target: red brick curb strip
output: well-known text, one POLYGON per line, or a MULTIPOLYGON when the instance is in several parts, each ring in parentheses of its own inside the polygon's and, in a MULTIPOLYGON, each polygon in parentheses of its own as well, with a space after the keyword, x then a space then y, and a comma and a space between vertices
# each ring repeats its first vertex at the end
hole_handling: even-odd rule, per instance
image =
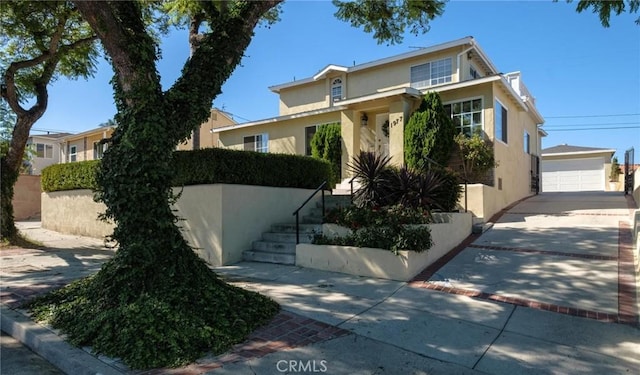
POLYGON ((351 334, 351 332, 313 319, 308 318, 286 311, 281 311, 269 324, 253 332, 246 341, 233 347, 230 351, 222 355, 209 359, 203 360, 199 363, 176 369, 157 369, 139 373, 139 375, 163 375, 167 374, 194 375, 213 370, 222 367, 226 364, 234 363, 262 357, 275 352, 281 351, 329 340, 351 334))
POLYGON ((613 213, 609 213, 587 212, 574 212, 562 213, 532 212, 509 212, 506 214, 513 215, 537 215, 560 216, 596 216, 619 217, 617 216, 627 217, 629 214, 613 213))
POLYGON ((624 221, 619 221, 619 240, 618 247, 619 251, 618 272, 618 311, 621 322, 634 325, 639 323, 636 299, 636 287, 634 258, 632 244, 632 235, 630 225, 624 221))

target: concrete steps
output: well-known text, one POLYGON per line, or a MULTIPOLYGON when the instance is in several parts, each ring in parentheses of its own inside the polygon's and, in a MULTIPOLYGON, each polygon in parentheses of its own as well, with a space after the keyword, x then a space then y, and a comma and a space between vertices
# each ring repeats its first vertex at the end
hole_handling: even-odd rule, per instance
MULTIPOLYGON (((252 244, 252 249, 243 252, 243 258, 247 261, 261 262, 283 264, 295 264, 296 234, 296 229, 295 218, 293 218, 292 223, 278 223, 272 225, 269 232, 263 233, 261 240, 254 241, 252 244)), ((311 243, 315 234, 322 234, 322 205, 320 200, 313 209, 311 209, 309 214, 301 217, 299 236, 300 243, 311 243)), ((339 207, 345 207, 351 205, 351 201, 350 196, 346 195, 337 196, 331 195, 325 195, 325 211, 339 207)))

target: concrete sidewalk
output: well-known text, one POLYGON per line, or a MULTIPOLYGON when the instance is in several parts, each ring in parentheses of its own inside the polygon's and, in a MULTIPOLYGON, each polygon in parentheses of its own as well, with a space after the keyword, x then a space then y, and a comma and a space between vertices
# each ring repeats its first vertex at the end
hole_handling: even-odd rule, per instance
POLYGON ((20 227, 27 235, 48 245, 56 243, 54 251, 27 250, 23 255, 0 252, 3 302, 2 328, 13 335, 39 338, 34 350, 53 352, 43 356, 67 373, 136 374, 267 374, 324 372, 331 374, 539 374, 617 374, 636 373, 640 366, 640 332, 637 325, 621 324, 550 311, 542 306, 527 307, 518 301, 543 301, 547 308, 556 303, 573 306, 574 302, 612 316, 618 313, 610 294, 617 295, 618 279, 614 272, 618 236, 605 216, 618 221, 628 220, 628 213, 617 198, 603 203, 599 197, 568 199, 564 210, 552 196, 541 195, 515 206, 490 230, 441 268, 410 283, 360 277, 296 267, 255 263, 243 263, 214 269, 230 283, 268 295, 281 304, 283 310, 270 325, 254 333, 248 340, 223 356, 209 356, 185 368, 133 372, 113 359, 94 357, 86 351, 69 347, 56 334, 29 321, 20 311, 10 310, 17 303, 15 291, 40 291, 49 280, 62 284, 95 270, 113 253, 101 247, 99 241, 65 236, 44 230, 33 224, 20 227), (73 360, 71 369, 63 367, 68 358, 73 360), (80 242, 87 248, 81 251, 75 244, 80 242), (569 227, 594 229, 580 231, 569 227))

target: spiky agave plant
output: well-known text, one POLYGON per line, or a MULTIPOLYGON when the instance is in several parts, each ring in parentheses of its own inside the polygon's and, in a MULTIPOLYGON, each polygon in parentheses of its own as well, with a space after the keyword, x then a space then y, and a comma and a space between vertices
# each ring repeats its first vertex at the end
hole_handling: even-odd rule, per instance
POLYGON ((348 166, 354 174, 355 180, 360 186, 354 193, 354 203, 359 207, 371 207, 382 206, 386 204, 390 193, 390 179, 391 171, 389 167, 390 157, 368 152, 362 151, 348 166))

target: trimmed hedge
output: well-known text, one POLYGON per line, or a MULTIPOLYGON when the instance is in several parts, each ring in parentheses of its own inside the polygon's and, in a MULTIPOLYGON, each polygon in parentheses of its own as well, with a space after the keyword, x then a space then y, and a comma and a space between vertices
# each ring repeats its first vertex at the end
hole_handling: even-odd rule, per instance
POLYGON ((50 165, 42 170, 41 183, 43 192, 49 192, 65 190, 86 189, 94 190, 97 188, 96 175, 100 165, 100 160, 98 160, 50 165))
MULTIPOLYGON (((331 168, 331 164, 325 161, 298 155, 276 154, 231 150, 216 148, 187 151, 176 151, 172 161, 174 173, 172 185, 177 186, 218 183, 314 189, 326 180, 332 185, 335 181, 331 168)), ((79 162, 53 165, 44 169, 42 173, 42 191, 50 192, 63 190, 86 189, 94 190, 97 186, 95 177, 100 161, 79 162)))

